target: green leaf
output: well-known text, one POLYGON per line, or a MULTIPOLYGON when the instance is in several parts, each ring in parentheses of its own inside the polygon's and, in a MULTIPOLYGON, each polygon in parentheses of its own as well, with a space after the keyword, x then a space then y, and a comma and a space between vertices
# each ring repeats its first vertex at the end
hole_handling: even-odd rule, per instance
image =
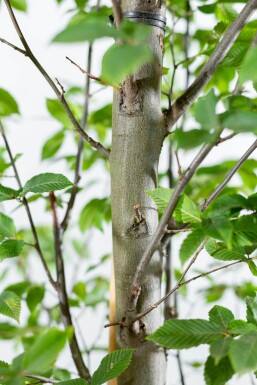
POLYGON ((238 374, 242 374, 251 371, 255 371, 257 368, 257 332, 251 332, 243 335, 238 339, 233 340, 230 346, 229 353, 229 357, 231 362, 234 369, 238 374))
POLYGON ((22 240, 16 240, 11 239, 3 241, 0 245, 0 261, 1 261, 7 258, 11 258, 19 256, 21 253, 24 245, 24 241, 22 240))
POLYGON ((20 297, 19 297, 14 293, 10 291, 5 291, 0 294, 0 313, 15 320, 19 322, 20 315, 21 305, 20 297))
POLYGON ((59 132, 46 141, 42 149, 42 160, 48 159, 52 157, 58 152, 62 145, 65 138, 65 135, 63 131, 59 131, 59 132))
POLYGON ((257 325, 257 303, 256 298, 247 297, 246 299, 247 311, 247 321, 253 324, 257 325))
POLYGON ((163 214, 169 202, 173 192, 173 190, 169 188, 164 188, 160 187, 153 190, 147 190, 146 192, 156 204, 159 212, 161 214, 163 214))
POLYGON ((236 247, 230 250, 228 250, 222 242, 216 242, 215 240, 211 239, 207 242, 205 249, 214 258, 220 260, 228 261, 239 260, 243 259, 248 260, 245 256, 244 249, 241 247, 236 247))
POLYGON ((10 0, 10 2, 13 8, 14 8, 21 11, 26 12, 27 10, 27 1, 25 0, 10 0))
POLYGON ((132 74, 140 68, 140 66, 153 60, 153 56, 151 51, 146 44, 131 45, 127 44, 120 45, 115 44, 109 48, 104 55, 102 62, 102 69, 101 78, 108 82, 112 84, 120 84, 127 76, 132 74))
POLYGON ((24 353, 23 362, 23 367, 24 371, 28 373, 43 374, 53 366, 59 354, 64 347, 67 339, 67 333, 59 330, 55 328, 52 328, 45 333, 38 336, 34 344, 24 353))
POLYGON ((256 83, 257 79, 256 69, 257 55, 257 47, 255 46, 256 47, 251 47, 246 54, 240 69, 239 74, 239 84, 242 85, 245 81, 250 80, 256 83))
POLYGON ((255 324, 247 323, 246 321, 240 320, 233 320, 229 323, 228 328, 229 334, 240 335, 246 334, 252 331, 257 331, 257 327, 255 324))
POLYGON ((79 378, 75 379, 74 379, 58 382, 58 385, 88 385, 88 383, 85 379, 79 378))
POLYGON ((194 129, 187 131, 185 131, 181 129, 176 129, 174 133, 174 139, 176 142, 178 148, 183 149, 190 149, 195 148, 205 143, 209 143, 213 141, 216 137, 205 129, 194 129))
POLYGON ((215 216, 203 221, 203 227, 207 235, 211 236, 211 237, 223 240, 228 248, 231 249, 232 245, 233 230, 233 226, 230 220, 225 217, 221 216, 215 216))
POLYGON ((184 240, 181 246, 179 254, 180 256, 181 263, 184 264, 196 251, 199 248, 205 237, 205 235, 202 229, 196 229, 191 232, 184 240))
POLYGON ((87 41, 92 42, 96 39, 107 37, 117 37, 118 33, 116 29, 108 24, 108 18, 93 14, 87 14, 77 21, 69 24, 63 31, 59 33, 54 37, 53 42, 60 43, 73 43, 87 41))
POLYGON ((45 290, 44 286, 35 285, 31 287, 30 287, 27 294, 26 300, 29 310, 32 312, 36 309, 37 305, 41 303, 43 299, 45 294, 45 290))
POLYGON ((10 93, 5 90, 1 88, 0 89, 0 116, 8 116, 12 114, 19 114, 19 109, 17 104, 15 100, 10 93))
POLYGON ((13 221, 12 218, 9 217, 1 213, 0 214, 0 240, 2 240, 5 238, 9 238, 14 236, 16 232, 16 229, 13 221))
POLYGON ((220 362, 220 360, 228 355, 229 348, 231 343, 233 340, 233 338, 229 336, 223 336, 215 339, 210 346, 210 353, 215 362, 215 366, 216 365, 220 362))
POLYGON ((247 263, 250 270, 253 276, 257 276, 257 267, 255 263, 253 262, 255 261, 249 260, 251 261, 247 261, 249 262, 247 263))
POLYGON ((76 294, 78 298, 82 300, 82 301, 86 299, 86 293, 87 295, 86 288, 86 284, 83 282, 77 282, 73 287, 72 292, 76 294))
POLYGON ((210 310, 209 315, 209 319, 210 321, 218 324, 226 329, 230 321, 234 320, 234 316, 232 312, 228 309, 224 307, 217 305, 216 305, 210 310))
POLYGON ((199 98, 195 105, 194 110, 196 120, 201 124, 201 127, 207 130, 210 130, 218 127, 219 123, 219 121, 215 110, 218 99, 215 95, 214 90, 215 89, 211 89, 208 94, 203 97, 199 98))
POLYGON ((15 190, 11 188, 4 186, 0 184, 0 202, 3 201, 15 199, 19 196, 20 191, 19 190, 15 190))
POLYGON ((70 120, 61 103, 60 100, 56 99, 47 99, 46 104, 48 112, 66 128, 68 129, 72 129, 74 127, 73 126, 70 120))
POLYGON ((103 229, 103 223, 111 221, 111 209, 110 202, 108 198, 103 198, 101 199, 93 199, 85 206, 81 212, 79 220, 79 225, 82 232, 94 227, 98 228, 101 232, 103 229))
POLYGON ((192 222, 193 223, 201 223, 201 213, 194 202, 188 198, 184 193, 179 200, 174 213, 174 216, 177 221, 184 223, 192 222))
POLYGON ((128 367, 131 361, 134 349, 121 349, 123 350, 118 350, 109 354, 105 357, 104 357, 95 373, 93 375, 91 385, 99 385, 103 384, 109 380, 117 377, 121 375, 128 367))
POLYGON ((250 132, 257 133, 257 112, 252 111, 232 111, 225 115, 223 120, 222 118, 222 124, 224 128, 228 128, 232 130, 237 133, 240 132, 250 132))
POLYGON ((64 175, 60 174, 48 173, 43 173, 45 174, 40 174, 33 177, 25 183, 24 187, 22 192, 24 195, 29 192, 40 193, 48 192, 53 191, 60 190, 64 189, 73 185, 64 175))
POLYGON ((225 385, 228 380, 233 376, 234 372, 234 371, 228 358, 227 357, 223 358, 216 366, 214 359, 210 356, 209 356, 205 364, 204 372, 204 376, 206 384, 209 385, 225 385))
POLYGON ((216 323, 211 322, 206 320, 198 319, 193 319, 189 320, 171 320, 167 321, 153 334, 146 338, 160 345, 170 349, 185 349, 189 348, 203 344, 207 344, 211 342, 213 338, 219 336, 225 330, 216 323))

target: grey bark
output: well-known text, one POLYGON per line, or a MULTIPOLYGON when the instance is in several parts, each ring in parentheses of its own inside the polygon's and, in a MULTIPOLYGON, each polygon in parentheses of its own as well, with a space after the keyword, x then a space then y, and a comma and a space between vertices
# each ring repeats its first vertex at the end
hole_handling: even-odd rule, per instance
MULTIPOLYGON (((157 188, 157 172, 160 153, 166 129, 164 120, 160 105, 160 94, 162 67, 163 43, 163 31, 157 27, 151 27, 151 33, 147 43, 152 50, 155 58, 154 62, 143 66, 139 71, 124 82, 121 93, 115 90, 113 108, 113 125, 112 148, 110 160, 111 166, 113 239, 113 252, 115 273, 116 295, 116 314, 117 320, 121 320, 125 316, 132 280, 140 260, 158 226, 158 214, 154 204, 145 191, 157 188)), ((132 363, 126 372, 119 379, 119 385, 164 385, 166 376, 166 359, 164 350, 144 340, 145 335, 152 334, 163 322, 160 308, 133 326, 133 330, 123 327, 117 328, 117 348, 136 348, 132 363)), ((162 263, 160 251, 156 251, 147 269, 138 304, 137 312, 141 311, 160 298, 162 263)), ((164 10, 161 1, 150 1, 122 0, 123 11, 143 11, 159 13, 163 14, 164 10)))

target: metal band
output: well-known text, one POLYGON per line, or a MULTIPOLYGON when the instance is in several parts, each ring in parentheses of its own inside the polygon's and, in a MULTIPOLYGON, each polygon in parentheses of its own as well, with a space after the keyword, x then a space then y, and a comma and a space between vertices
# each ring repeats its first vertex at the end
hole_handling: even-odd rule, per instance
POLYGON ((137 22, 141 22, 150 25, 156 26, 164 30, 165 32, 166 21, 166 17, 163 16, 159 14, 146 12, 126 12, 122 15, 126 18, 131 20, 132 21, 137 22))

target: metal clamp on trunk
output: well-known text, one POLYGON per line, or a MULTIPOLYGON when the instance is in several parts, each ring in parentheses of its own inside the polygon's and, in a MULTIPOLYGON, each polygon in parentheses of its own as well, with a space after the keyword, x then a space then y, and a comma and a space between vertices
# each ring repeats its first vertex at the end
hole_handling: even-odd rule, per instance
POLYGON ((164 31, 165 31, 166 23, 166 17, 163 16, 159 14, 147 12, 136 12, 130 11, 132 12, 127 12, 123 13, 124 18, 128 19, 135 22, 141 22, 149 25, 156 26, 160 28, 164 31))

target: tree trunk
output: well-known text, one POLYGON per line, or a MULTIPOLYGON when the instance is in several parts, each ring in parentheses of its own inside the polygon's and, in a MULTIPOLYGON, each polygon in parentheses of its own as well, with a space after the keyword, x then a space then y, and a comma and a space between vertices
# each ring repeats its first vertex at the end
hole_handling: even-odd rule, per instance
MULTIPOLYGON (((123 84, 121 93, 115 90, 113 108, 113 129, 111 159, 112 210, 113 228, 113 252, 115 272, 116 300, 116 319, 121 320, 125 315, 127 302, 133 276, 143 253, 147 245, 150 241, 158 225, 158 214, 154 204, 145 191, 157 188, 157 172, 160 153, 165 133, 165 124, 160 105, 163 45, 163 32, 161 28, 152 26, 150 36, 147 43, 153 52, 155 59, 153 63, 145 65, 135 74, 127 79, 123 84)), ((144 340, 144 336, 150 334, 160 326, 163 320, 159 307, 148 315, 131 331, 124 327, 118 328, 116 336, 118 348, 135 348, 133 362, 125 373, 118 380, 119 385, 164 385, 166 376, 166 360, 164 350, 144 340)), ((160 251, 156 251, 146 272, 139 300, 138 311, 142 311, 160 298, 162 266, 162 260, 160 251)), ((142 11, 163 14, 164 8, 161 1, 152 0, 122 0, 123 12, 134 11, 142 11)))

